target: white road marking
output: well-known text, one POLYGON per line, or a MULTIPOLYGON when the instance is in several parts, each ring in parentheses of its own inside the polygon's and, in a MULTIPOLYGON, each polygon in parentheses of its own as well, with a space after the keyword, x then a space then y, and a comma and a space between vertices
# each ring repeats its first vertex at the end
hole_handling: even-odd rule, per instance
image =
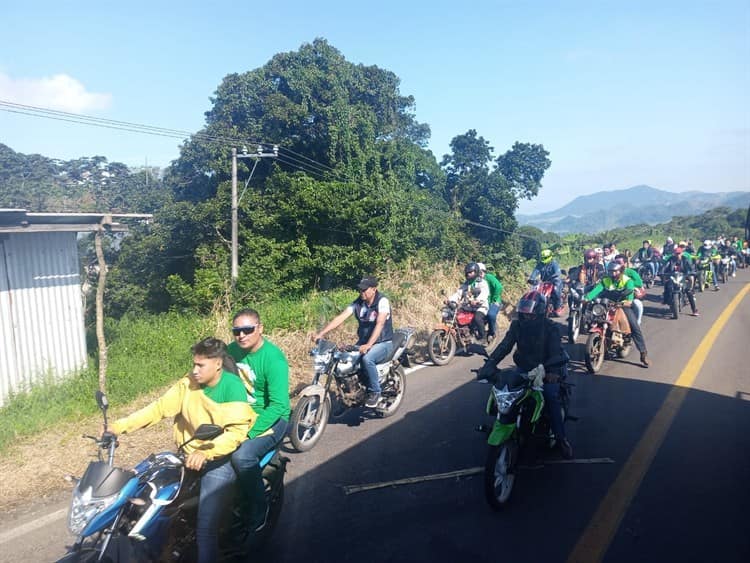
POLYGON ((21 536, 65 517, 69 510, 65 508, 40 517, 32 521, 5 532, 0 533, 0 544, 16 539, 21 536))

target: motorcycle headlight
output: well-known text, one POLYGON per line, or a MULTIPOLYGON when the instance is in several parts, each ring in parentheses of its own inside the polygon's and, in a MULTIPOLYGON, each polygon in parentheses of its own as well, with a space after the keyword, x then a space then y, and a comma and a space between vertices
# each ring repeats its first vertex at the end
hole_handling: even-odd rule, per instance
POLYGON ((119 498, 119 492, 107 497, 92 498, 91 494, 92 492, 91 488, 87 488, 84 492, 80 492, 77 488, 74 492, 69 515, 68 527, 71 533, 75 535, 80 535, 91 520, 114 503, 119 498))
POLYGON ((493 386, 493 391, 497 405, 498 411, 501 414, 507 414, 515 401, 525 393, 525 389, 522 389, 514 391, 509 391, 507 385, 502 389, 498 389, 493 386))
POLYGON ((675 273, 671 276, 671 280, 676 284, 680 284, 682 282, 683 278, 683 274, 681 273, 675 273))
POLYGON ((331 359, 332 352, 326 352, 328 353, 318 354, 314 355, 313 359, 314 371, 316 373, 324 373, 331 359))
POLYGON ((592 314, 597 317, 601 317, 606 315, 607 309, 604 305, 600 303, 597 303, 593 305, 592 310, 592 314))

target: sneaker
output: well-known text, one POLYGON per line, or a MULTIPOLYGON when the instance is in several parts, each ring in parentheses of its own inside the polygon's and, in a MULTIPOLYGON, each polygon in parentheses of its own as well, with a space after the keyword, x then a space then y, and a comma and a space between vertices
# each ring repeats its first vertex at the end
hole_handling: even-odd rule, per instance
POLYGON ((693 312, 690 315, 695 317, 699 317, 700 315, 698 311, 697 310, 693 312))
POLYGON ((719 286, 715 286, 714 289, 714 291, 718 291, 720 290, 719 286))
POLYGON ((266 509, 262 521, 258 521, 254 523, 254 525, 250 527, 255 533, 261 532, 265 528, 267 524, 270 510, 270 504, 266 504, 266 509))
POLYGON ((647 354, 643 351, 640 356, 640 360, 643 367, 648 368, 650 364, 647 358, 647 354))
POLYGON ((365 407, 376 407, 379 403, 381 396, 380 392, 368 392, 366 398, 365 407))
POLYGON ((733 272, 731 275, 731 277, 734 277, 732 278, 736 277, 736 272, 733 272))
POLYGON ((573 458, 573 450, 571 445, 567 438, 565 438, 559 441, 559 447, 561 455, 564 459, 569 460, 573 458))

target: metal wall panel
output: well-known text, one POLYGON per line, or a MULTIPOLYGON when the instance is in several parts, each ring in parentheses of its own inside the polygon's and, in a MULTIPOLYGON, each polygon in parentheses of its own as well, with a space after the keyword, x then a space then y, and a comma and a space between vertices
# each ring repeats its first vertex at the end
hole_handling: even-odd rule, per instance
POLYGON ((10 390, 25 390, 30 383, 49 377, 58 378, 86 366, 86 347, 76 234, 63 232, 9 234, 0 247, 3 253, 0 257, 0 274, 5 274, 5 281, 0 287, 0 312, 3 317, 0 326, 3 353, 0 362, 0 404, 5 401, 10 390))

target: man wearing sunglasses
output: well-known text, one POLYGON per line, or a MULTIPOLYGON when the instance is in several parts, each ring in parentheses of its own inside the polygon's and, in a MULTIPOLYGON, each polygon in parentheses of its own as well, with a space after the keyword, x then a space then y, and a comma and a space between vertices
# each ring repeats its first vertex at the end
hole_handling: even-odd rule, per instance
POLYGON ((366 407, 376 407, 380 401, 381 393, 377 364, 390 356, 393 350, 392 341, 393 333, 390 304, 387 298, 377 291, 378 281, 375 277, 368 276, 361 279, 357 287, 360 293, 359 298, 354 301, 318 333, 313 337, 316 341, 322 338, 329 332, 341 325, 348 317, 355 315, 359 324, 357 333, 358 337, 357 345, 362 356, 361 361, 368 378, 366 403, 366 407))
POLYGON ((263 327, 257 310, 246 308, 234 314, 232 325, 233 342, 228 345, 228 352, 237 363, 238 371, 247 391, 248 402, 259 416, 248 432, 248 438, 232 455, 231 462, 237 474, 245 511, 250 513, 250 530, 261 531, 265 525, 268 513, 268 506, 265 496, 260 460, 282 440, 286 432, 290 413, 289 382, 289 370, 287 358, 278 347, 263 337, 263 327))

